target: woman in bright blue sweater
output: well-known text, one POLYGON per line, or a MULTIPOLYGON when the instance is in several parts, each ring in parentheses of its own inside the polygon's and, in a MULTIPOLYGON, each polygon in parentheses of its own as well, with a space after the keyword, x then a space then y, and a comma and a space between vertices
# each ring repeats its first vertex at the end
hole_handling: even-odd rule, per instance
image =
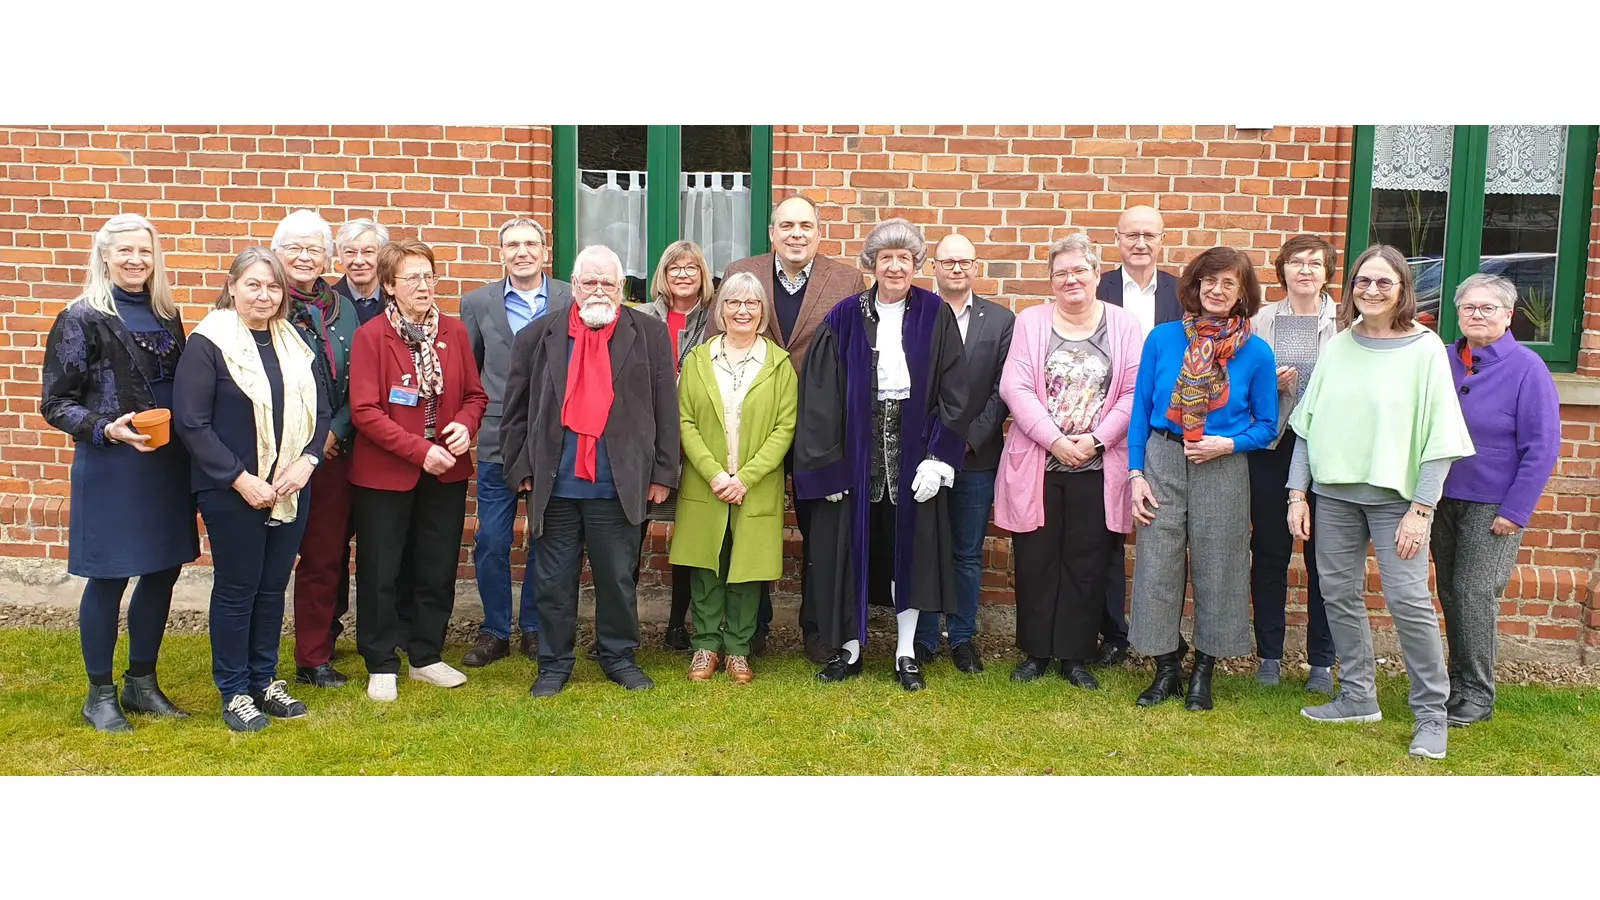
POLYGON ((1189 680, 1187 710, 1211 709, 1211 682, 1216 659, 1250 653, 1248 536, 1250 523, 1249 473, 1245 453, 1264 448, 1275 438, 1278 403, 1274 354, 1267 342, 1251 334, 1250 320, 1259 308, 1263 292, 1248 256, 1232 247, 1216 247, 1201 254, 1185 268, 1178 287, 1184 318, 1154 327, 1144 343, 1128 437, 1132 508, 1137 535, 1130 638, 1137 652, 1157 659, 1156 680, 1137 700, 1146 707, 1183 695, 1182 661, 1186 649, 1180 631, 1187 570, 1192 573, 1195 602, 1195 661, 1189 680))

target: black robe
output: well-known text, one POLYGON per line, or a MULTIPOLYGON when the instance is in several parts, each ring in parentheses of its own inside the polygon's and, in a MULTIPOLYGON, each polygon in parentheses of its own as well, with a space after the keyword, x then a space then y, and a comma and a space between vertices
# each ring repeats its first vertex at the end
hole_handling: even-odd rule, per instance
MULTIPOLYGON (((807 579, 823 642, 836 650, 849 640, 865 641, 868 603, 869 475, 877 385, 875 287, 835 305, 818 328, 806 358, 801 380, 793 473, 796 498, 816 500, 847 491, 842 501, 817 503, 809 531, 807 579)), ((899 479, 896 498, 895 597, 904 608, 951 613, 957 611, 948 488, 922 504, 915 502, 911 486, 919 463, 931 456, 959 470, 964 458, 967 426, 981 404, 968 404, 960 328, 949 306, 935 294, 913 286, 907 299, 901 335, 911 383, 910 395, 901 408, 899 479)))

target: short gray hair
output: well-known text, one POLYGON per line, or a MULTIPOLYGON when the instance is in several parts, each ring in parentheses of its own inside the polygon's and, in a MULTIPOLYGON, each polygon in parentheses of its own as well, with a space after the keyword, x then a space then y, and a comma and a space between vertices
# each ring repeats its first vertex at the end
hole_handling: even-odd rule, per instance
POLYGON ((571 279, 573 283, 577 282, 585 264, 593 259, 603 260, 613 268, 619 281, 624 278, 625 274, 622 262, 616 252, 606 245, 598 244, 584 247, 577 255, 574 261, 571 279))
POLYGON ((742 299, 753 298, 760 300, 761 318, 757 326, 757 334, 767 328, 768 323, 774 320, 774 313, 771 299, 764 290, 759 279, 751 272, 739 272, 727 276, 718 289, 713 306, 713 313, 721 330, 727 332, 724 302, 730 298, 742 299))
POLYGON ((1455 292, 1454 303, 1458 307, 1468 294, 1475 289, 1486 289, 1499 303, 1505 309, 1514 309, 1518 298, 1516 286, 1512 281, 1500 275, 1476 273, 1464 279, 1455 292))
POLYGON ((1065 253, 1076 252, 1083 256, 1086 264, 1098 274, 1101 268, 1102 262, 1092 243, 1085 234, 1080 232, 1067 235, 1051 244, 1047 258, 1047 269, 1053 269, 1054 258, 1065 253))
POLYGON ((272 237, 271 248, 275 251, 281 248, 290 237, 320 236, 323 240, 327 256, 331 259, 337 253, 333 240, 332 230, 326 221, 315 211, 308 209, 300 209, 289 213, 278 225, 272 237))
POLYGON ((505 235, 509 230, 519 227, 530 227, 536 230, 542 242, 548 246, 548 240, 544 228, 536 221, 530 218, 519 218, 511 219, 502 225, 498 232, 498 241, 503 245, 505 235))
POLYGON ((383 225, 370 218, 358 218, 345 223, 338 232, 336 242, 336 247, 341 248, 347 243, 356 239, 363 234, 370 232, 376 236, 380 248, 388 243, 390 239, 388 229, 383 225))
POLYGON ((919 230, 906 218, 893 218, 880 223, 868 235, 859 259, 863 267, 868 270, 874 270, 878 253, 888 249, 902 249, 911 251, 915 268, 920 269, 927 256, 926 243, 919 230))

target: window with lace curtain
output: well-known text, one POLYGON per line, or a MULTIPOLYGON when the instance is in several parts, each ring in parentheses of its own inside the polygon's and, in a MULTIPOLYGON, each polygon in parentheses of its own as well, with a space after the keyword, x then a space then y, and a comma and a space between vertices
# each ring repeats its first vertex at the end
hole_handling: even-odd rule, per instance
POLYGON ((1596 126, 1538 125, 1448 126, 1382 125, 1356 127, 1347 257, 1351 259, 1372 243, 1388 243, 1405 252, 1417 284, 1419 319, 1449 341, 1460 335, 1452 305, 1456 286, 1474 272, 1504 275, 1517 286, 1518 297, 1512 335, 1541 354, 1555 371, 1573 370, 1582 327, 1596 154, 1596 126))
POLYGON ((568 272, 578 248, 599 243, 615 249, 623 263, 628 301, 648 300, 649 282, 662 250, 677 239, 693 240, 704 250, 715 284, 732 261, 767 250, 766 218, 771 194, 771 126, 740 125, 644 126, 554 126, 553 168, 555 205, 554 264, 558 276, 568 272))

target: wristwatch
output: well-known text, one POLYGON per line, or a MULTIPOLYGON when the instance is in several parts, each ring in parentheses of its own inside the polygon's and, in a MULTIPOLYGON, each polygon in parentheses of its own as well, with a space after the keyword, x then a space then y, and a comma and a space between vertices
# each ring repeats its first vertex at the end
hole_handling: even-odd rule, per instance
POLYGON ((1105 451, 1105 445, 1097 438, 1094 439, 1094 444, 1097 454, 1103 454, 1105 451))

